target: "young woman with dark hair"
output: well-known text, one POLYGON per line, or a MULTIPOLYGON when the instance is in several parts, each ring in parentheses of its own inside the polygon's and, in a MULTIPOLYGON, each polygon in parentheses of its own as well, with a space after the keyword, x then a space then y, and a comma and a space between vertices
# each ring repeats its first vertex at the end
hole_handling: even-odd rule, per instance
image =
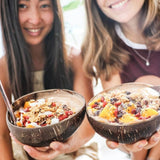
MULTIPOLYGON (((86 0, 85 3, 87 14, 88 23, 87 26, 88 29, 86 35, 82 51, 84 59, 84 65, 85 69, 89 76, 101 79, 103 89, 106 89, 122 83, 138 81, 139 82, 150 83, 156 85, 160 85, 160 38, 160 0, 86 0)), ((136 160, 142 160, 148 158, 159 159, 160 155, 158 149, 156 149, 160 147, 160 134, 156 133, 151 137, 149 141, 145 140, 140 141, 132 145, 123 145, 123 149, 124 149, 132 154, 132 158, 136 160), (140 149, 142 154, 140 155, 137 154, 140 149), (146 154, 148 151, 148 155, 146 154)), ((111 148, 115 148, 119 144, 112 142, 106 142, 111 148)))
MULTIPOLYGON (((62 12, 59 0, 0 0, 0 16, 5 54, 0 60, 0 80, 1 80, 8 97, 11 103, 11 95, 16 99, 25 94, 38 90, 58 88, 69 89, 77 91, 85 97, 87 102, 93 95, 91 79, 87 78, 82 68, 82 58, 79 50, 65 45, 65 40, 64 36, 62 12)), ((63 153, 69 153, 75 151, 92 137, 94 133, 86 118, 76 133, 65 143, 54 142, 49 146, 45 148, 35 148, 28 146, 24 147, 30 156, 37 159, 51 159, 63 153)), ((13 156, 10 135, 5 120, 6 112, 6 108, 1 95, 0 96, 0 137, 1 159, 12 160, 13 156)))

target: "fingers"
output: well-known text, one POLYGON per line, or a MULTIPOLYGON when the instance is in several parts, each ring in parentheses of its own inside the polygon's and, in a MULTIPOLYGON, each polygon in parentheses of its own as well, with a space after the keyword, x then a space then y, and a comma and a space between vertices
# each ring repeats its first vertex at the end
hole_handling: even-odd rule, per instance
POLYGON ((159 160, 160 158, 160 151, 159 153, 160 147, 160 141, 158 144, 151 149, 147 158, 147 160, 159 160))
POLYGON ((48 146, 46 147, 35 147, 37 150, 45 152, 46 151, 50 149, 50 147, 48 146))
POLYGON ((59 142, 55 141, 57 142, 53 142, 50 144, 50 148, 52 148, 54 150, 58 151, 62 153, 69 153, 70 152, 70 148, 71 148, 68 143, 63 143, 59 142))
POLYGON ((23 144, 15 138, 12 134, 11 132, 10 135, 13 141, 14 140, 17 144, 21 145, 25 145, 23 144))
POLYGON ((157 131, 148 141, 146 140, 141 140, 133 144, 118 144, 118 143, 106 140, 106 142, 107 146, 111 149, 119 148, 121 151, 126 152, 131 154, 131 156, 132 160, 145 160, 147 157, 147 160, 160 160, 160 151, 159 153, 160 145, 160 131, 157 131), (148 151, 149 151, 149 155, 147 156, 148 151), (149 150, 150 148, 150 152, 149 150))
POLYGON ((145 149, 149 149, 153 147, 157 144, 159 143, 160 139, 160 132, 157 132, 149 139, 148 144, 145 148, 145 149))
POLYGON ((119 148, 121 151, 129 153, 127 152, 137 152, 141 150, 146 146, 147 146, 148 143, 147 140, 142 140, 137 142, 133 144, 119 144, 115 142, 106 140, 106 142, 107 146, 111 149, 114 149, 119 148))
MULTIPOLYGON (((47 146, 45 147, 35 147, 37 150, 42 151, 46 151, 51 147, 47 146)), ((23 144, 15 138, 12 134, 11 132, 10 135, 12 139, 13 140, 18 144, 23 145, 21 146, 25 145, 23 144)))
POLYGON ((141 140, 133 144, 128 144, 130 145, 126 144, 123 144, 123 147, 130 152, 137 152, 142 150, 143 149, 147 150, 152 148, 153 147, 157 144, 159 143, 160 139, 160 132, 156 132, 148 141, 146 140, 141 140))
POLYGON ((26 150, 30 156, 36 159, 45 160, 50 160, 54 158, 60 154, 60 152, 58 151, 56 151, 52 149, 48 149, 48 150, 44 152, 36 149, 36 148, 25 145, 23 146, 24 150, 26 150))
POLYGON ((119 144, 115 142, 106 140, 106 142, 107 146, 111 149, 115 149, 118 148, 119 144))
POLYGON ((146 158, 148 150, 143 149, 140 151, 136 152, 132 152, 131 155, 131 160, 146 160, 146 158))
POLYGON ((141 149, 145 149, 143 148, 148 144, 147 140, 141 140, 133 144, 122 144, 123 147, 129 152, 137 152, 143 150, 141 149))

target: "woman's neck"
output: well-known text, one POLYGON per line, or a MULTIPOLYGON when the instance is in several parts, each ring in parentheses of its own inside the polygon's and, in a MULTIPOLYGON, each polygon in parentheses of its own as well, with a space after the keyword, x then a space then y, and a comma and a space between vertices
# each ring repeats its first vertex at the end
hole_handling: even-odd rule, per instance
POLYGON ((145 39, 142 29, 142 24, 143 18, 142 20, 141 15, 139 12, 139 14, 135 16, 132 20, 127 23, 121 24, 120 25, 124 34, 127 38, 133 42, 143 44, 145 44, 145 39))
POLYGON ((39 45, 35 46, 30 46, 30 50, 33 66, 33 71, 43 70, 44 68, 45 63, 46 59, 46 57, 44 49, 44 45, 39 45))
POLYGON ((133 27, 125 26, 124 26, 120 28, 122 28, 122 31, 126 38, 135 43, 143 44, 147 43, 145 42, 145 38, 142 32, 140 31, 142 30, 135 27, 135 29, 133 25, 133 27))

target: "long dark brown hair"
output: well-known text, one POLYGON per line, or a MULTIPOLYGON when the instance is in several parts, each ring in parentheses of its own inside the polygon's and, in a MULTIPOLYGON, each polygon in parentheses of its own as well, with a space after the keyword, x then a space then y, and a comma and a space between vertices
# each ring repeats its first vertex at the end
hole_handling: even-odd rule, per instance
MULTIPOLYGON (((121 72, 124 65, 126 65, 129 59, 129 53, 122 48, 119 47, 118 43, 118 37, 115 31, 115 26, 117 22, 109 18, 102 12, 97 3, 96 0, 85 0, 85 4, 87 16, 87 31, 86 35, 85 40, 82 46, 82 52, 84 60, 84 67, 89 76, 97 78, 102 74, 104 75, 106 80, 109 80, 113 74, 117 72, 121 72)), ((144 34, 146 38, 147 47, 154 50, 160 50, 160 7, 159 9, 160 4, 160 0, 145 0, 144 4, 142 8, 142 18, 143 24, 142 29, 144 34)))
MULTIPOLYGON (((14 97, 17 98, 25 94, 33 91, 33 87, 32 62, 31 57, 29 53, 29 49, 25 41, 20 27, 18 15, 18 0, 0 0, 1 13, 1 22, 3 34, 3 38, 5 50, 7 56, 9 72, 10 84, 14 97)), ((53 5, 54 17, 54 21, 53 28, 45 39, 46 61, 44 71, 44 83, 45 89, 58 88, 63 88, 72 89, 72 79, 69 78, 70 76, 68 71, 70 70, 67 60, 67 56, 64 41, 64 32, 63 19, 62 12, 59 0, 51 0, 53 5)))

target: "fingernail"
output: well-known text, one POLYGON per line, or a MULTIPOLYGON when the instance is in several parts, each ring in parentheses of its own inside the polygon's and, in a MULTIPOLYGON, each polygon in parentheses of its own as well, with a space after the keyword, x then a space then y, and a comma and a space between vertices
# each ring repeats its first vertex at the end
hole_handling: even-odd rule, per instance
POLYGON ((152 137, 152 141, 156 142, 160 140, 160 134, 158 132, 152 137))
POLYGON ((57 150, 59 147, 60 146, 54 143, 52 143, 51 146, 54 150, 57 150))
POLYGON ((116 148, 118 146, 114 143, 110 142, 108 142, 108 145, 113 148, 116 148))
POLYGON ((11 132, 9 133, 11 137, 11 138, 15 139, 11 132))
POLYGON ((158 135, 159 136, 154 136, 153 139, 154 142, 156 142, 160 140, 160 136, 158 135))
POLYGON ((25 151, 26 150, 27 152, 31 152, 31 148, 27 146, 24 145, 23 147, 25 151))
POLYGON ((140 142, 138 145, 139 150, 140 149, 147 145, 147 142, 140 142))

